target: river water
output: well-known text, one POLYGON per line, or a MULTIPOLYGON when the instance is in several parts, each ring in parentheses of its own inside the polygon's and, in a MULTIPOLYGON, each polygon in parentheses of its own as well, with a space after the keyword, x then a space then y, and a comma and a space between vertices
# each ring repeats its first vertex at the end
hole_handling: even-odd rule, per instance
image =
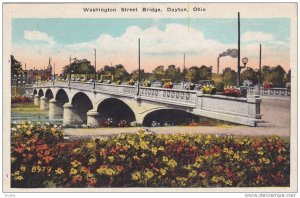
POLYGON ((13 111, 13 109, 12 108, 11 115, 11 120, 12 122, 17 121, 27 121, 42 122, 48 122, 58 124, 62 124, 63 122, 63 120, 61 119, 55 119, 49 120, 48 111, 13 111))

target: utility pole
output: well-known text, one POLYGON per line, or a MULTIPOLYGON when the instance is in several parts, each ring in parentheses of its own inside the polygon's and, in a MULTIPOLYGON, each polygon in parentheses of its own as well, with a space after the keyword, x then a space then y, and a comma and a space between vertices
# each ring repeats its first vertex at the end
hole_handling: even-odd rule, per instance
POLYGON ((94 49, 95 55, 95 67, 94 80, 94 90, 95 88, 97 77, 96 64, 96 49, 94 49))
POLYGON ((239 88, 240 84, 240 74, 241 70, 240 65, 240 14, 238 11, 238 52, 237 67, 237 85, 239 88))
POLYGON ((70 65, 69 63, 69 85, 70 87, 71 79, 71 55, 69 58, 70 65))
POLYGON ((184 56, 183 69, 183 73, 182 71, 183 75, 183 88, 182 86, 183 90, 185 86, 185 54, 184 52, 184 56))
POLYGON ((140 82, 141 78, 140 73, 140 37, 138 40, 138 77, 137 92, 137 96, 139 96, 140 92, 140 82))
POLYGON ((259 94, 260 96, 261 82, 261 66, 262 52, 261 43, 260 45, 259 60, 259 69, 258 73, 259 71, 258 80, 258 84, 259 94))

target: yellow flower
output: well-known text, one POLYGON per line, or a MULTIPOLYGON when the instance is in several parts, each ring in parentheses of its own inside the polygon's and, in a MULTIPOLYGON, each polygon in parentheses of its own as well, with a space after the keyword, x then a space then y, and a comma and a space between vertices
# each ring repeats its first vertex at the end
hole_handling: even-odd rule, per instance
POLYGON ((243 150, 242 153, 247 154, 249 152, 247 150, 243 150))
POLYGON ((56 130, 56 129, 52 127, 51 129, 50 129, 52 133, 58 132, 56 130))
POLYGON ((196 162, 192 165, 196 168, 200 168, 201 167, 201 163, 196 162))
POLYGON ((163 160, 162 158, 163 162, 168 162, 168 157, 164 156, 163 155, 163 160))
POLYGON ((139 160, 140 158, 136 155, 134 155, 133 158, 135 160, 139 160))
POLYGON ((70 174, 72 175, 76 175, 78 171, 76 169, 72 168, 71 167, 70 174))
POLYGON ((157 149, 160 151, 164 151, 164 147, 161 146, 157 149))
POLYGON ((55 171, 55 173, 60 175, 64 173, 63 169, 61 168, 57 168, 55 171))
POLYGON ((232 181, 230 180, 225 180, 225 182, 224 183, 230 186, 232 186, 232 181))
POLYGON ((240 160, 240 156, 238 154, 234 154, 233 158, 239 160, 240 160))
POLYGON ((15 171, 14 175, 17 176, 20 174, 20 171, 15 171))
POLYGON ((108 167, 105 165, 101 165, 99 169, 95 170, 100 174, 101 174, 105 173, 108 167))
POLYGON ((223 151, 224 152, 226 153, 230 150, 228 148, 224 148, 223 151))
POLYGON ((76 160, 75 160, 71 162, 72 167, 75 167, 73 168, 77 167, 82 164, 82 163, 76 160))
POLYGON ((143 140, 140 144, 140 147, 144 150, 148 149, 148 146, 146 142, 144 141, 143 140))
POLYGON ((131 176, 132 176, 132 180, 136 180, 135 181, 140 179, 141 177, 141 176, 140 172, 136 172, 138 171, 134 172, 131 176))
POLYGON ((158 150, 157 147, 153 147, 151 150, 154 155, 156 155, 158 150))
POLYGON ((109 167, 106 171, 106 175, 111 176, 114 174, 114 170, 110 168, 109 167))
POLYGON ((125 159, 126 156, 123 154, 119 155, 120 158, 125 159))
POLYGON ((29 135, 27 136, 31 135, 31 131, 29 130, 27 130, 26 133, 26 135, 29 135))
POLYGON ((190 177, 196 177, 197 175, 197 171, 193 170, 187 175, 190 177))
POLYGON ((168 165, 172 168, 173 168, 177 166, 177 162, 175 160, 171 159, 168 161, 168 165))
POLYGON ((20 169, 23 173, 24 172, 26 171, 26 166, 21 166, 20 169))
POLYGON ((205 144, 209 144, 210 142, 210 140, 205 140, 205 144))
POLYGON ((152 171, 148 170, 145 172, 146 177, 149 179, 151 179, 154 175, 152 171))
POLYGON ((107 157, 110 162, 113 162, 114 160, 114 156, 109 156, 107 157))
POLYGON ((20 181, 24 179, 24 177, 22 176, 19 176, 15 177, 15 180, 19 180, 20 181))
POLYGON ((160 171, 161 175, 166 175, 167 170, 162 168, 158 171, 160 171))
POLYGON ((257 152, 259 155, 263 155, 265 153, 263 151, 259 151, 257 152))
POLYGON ((142 157, 144 158, 146 156, 144 152, 141 156, 142 157))
POLYGON ((91 165, 95 163, 96 161, 96 159, 94 158, 90 158, 89 161, 89 165, 91 165))
POLYGON ((31 170, 31 172, 36 172, 37 170, 36 166, 33 166, 31 170))
POLYGON ((88 142, 86 145, 87 148, 94 148, 95 146, 92 142, 88 142))

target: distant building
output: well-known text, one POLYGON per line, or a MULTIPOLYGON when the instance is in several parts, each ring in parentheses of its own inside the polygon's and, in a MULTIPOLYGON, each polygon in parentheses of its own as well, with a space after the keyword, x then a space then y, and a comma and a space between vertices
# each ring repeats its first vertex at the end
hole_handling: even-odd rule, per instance
POLYGON ((27 72, 27 84, 31 84, 38 81, 44 81, 51 80, 52 78, 52 68, 53 70, 51 63, 51 58, 49 58, 49 63, 46 69, 38 69, 40 70, 33 68, 35 69, 25 70, 23 71, 27 72))

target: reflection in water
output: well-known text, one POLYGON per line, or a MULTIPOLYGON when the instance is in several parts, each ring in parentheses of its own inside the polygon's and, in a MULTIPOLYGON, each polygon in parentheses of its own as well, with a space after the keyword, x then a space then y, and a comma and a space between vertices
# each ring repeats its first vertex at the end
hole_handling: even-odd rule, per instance
POLYGON ((12 111, 11 114, 11 120, 14 121, 25 121, 23 120, 30 121, 48 122, 60 124, 62 124, 63 120, 61 119, 55 119, 49 120, 49 117, 48 112, 36 112, 28 111, 16 112, 12 111))

